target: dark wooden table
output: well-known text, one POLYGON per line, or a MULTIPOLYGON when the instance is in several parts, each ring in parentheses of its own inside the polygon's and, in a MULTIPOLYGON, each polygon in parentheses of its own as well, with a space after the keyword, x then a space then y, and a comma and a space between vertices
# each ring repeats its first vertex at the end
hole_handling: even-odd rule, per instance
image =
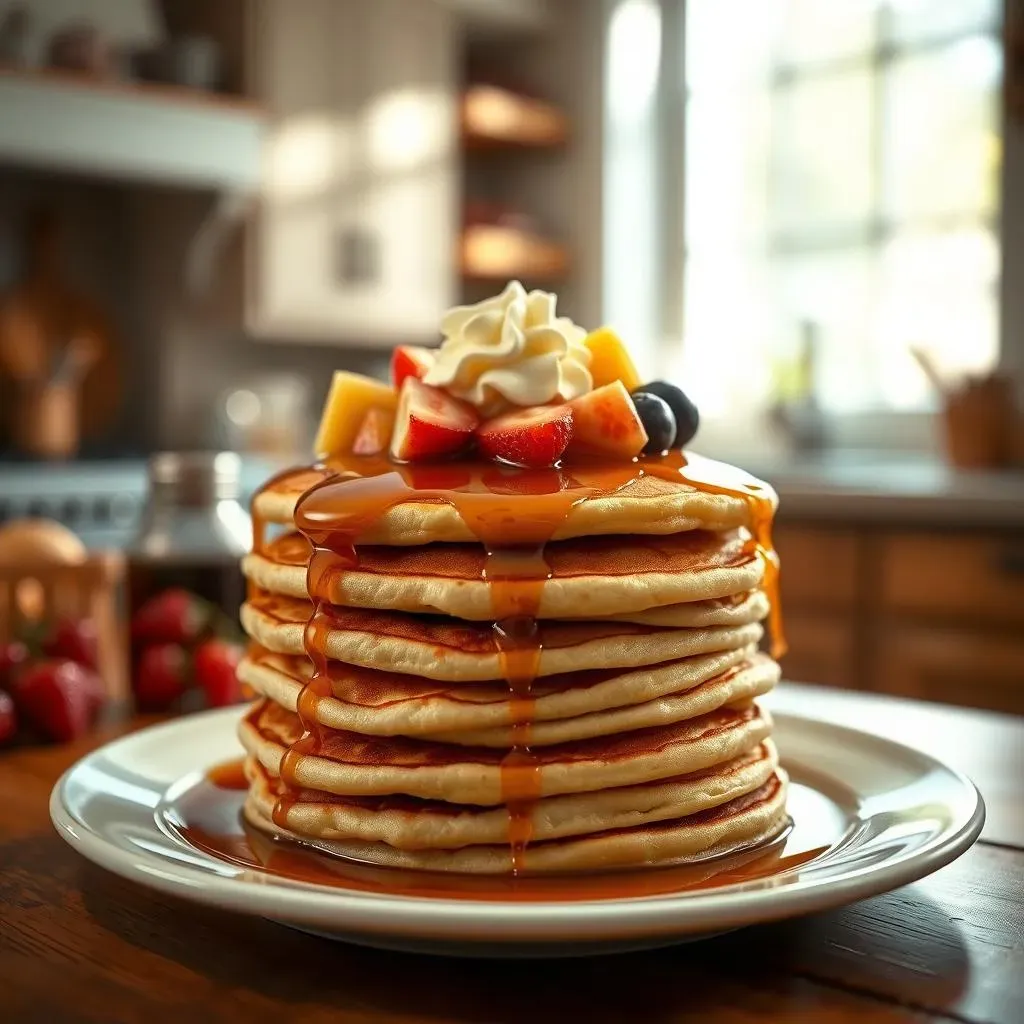
POLYGON ((525 1021, 584 1022, 754 1021, 1024 1021, 1024 720, 865 695, 789 687, 776 694, 775 706, 813 707, 820 716, 869 727, 930 749, 971 774, 987 798, 989 815, 982 841, 958 861, 918 884, 834 912, 748 929, 706 941, 646 953, 572 961, 472 961, 385 953, 319 940, 271 923, 201 908, 137 887, 89 864, 59 840, 48 822, 47 797, 60 772, 110 733, 67 748, 21 749, 0 756, 0 1020, 6 1024, 266 1022, 374 1022, 380 1024, 525 1021))

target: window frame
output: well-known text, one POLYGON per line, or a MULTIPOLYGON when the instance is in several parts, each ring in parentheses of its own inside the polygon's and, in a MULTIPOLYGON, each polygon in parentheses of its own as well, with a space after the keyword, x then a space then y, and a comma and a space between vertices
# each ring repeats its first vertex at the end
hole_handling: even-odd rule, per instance
MULTIPOLYGON (((1018 167, 1024 173, 1024 126, 1009 123, 1002 103, 995 122, 1003 141, 999 193, 993 212, 983 216, 963 215, 886 220, 882 204, 882 153, 880 144, 885 99, 884 76, 897 59, 938 50, 979 33, 975 30, 950 33, 906 44, 893 44, 885 25, 877 25, 875 44, 867 54, 776 69, 770 81, 772 92, 795 81, 853 66, 871 65, 873 113, 872 204, 874 214, 865 244, 877 251, 900 230, 930 230, 970 225, 992 230, 1000 244, 1001 268, 995 285, 1000 369, 1017 370, 1024 381, 1024 189, 1017 195, 1006 187, 1018 167)), ((655 357, 661 369, 677 363, 684 340, 684 279, 688 257, 685 242, 686 104, 691 96, 685 80, 686 0, 657 0, 662 18, 662 60, 655 96, 655 123, 659 129, 650 146, 659 171, 657 185, 661 227, 656 242, 657 257, 655 357)), ((871 411, 831 415, 832 445, 839 447, 920 451, 940 448, 933 411, 871 411)), ((796 246, 794 253, 851 250, 854 246, 848 243, 796 246)), ((620 0, 605 0, 606 23, 620 0)), ((886 20, 890 13, 881 6, 875 16, 886 20)), ((991 30, 998 41, 1001 24, 991 30)))

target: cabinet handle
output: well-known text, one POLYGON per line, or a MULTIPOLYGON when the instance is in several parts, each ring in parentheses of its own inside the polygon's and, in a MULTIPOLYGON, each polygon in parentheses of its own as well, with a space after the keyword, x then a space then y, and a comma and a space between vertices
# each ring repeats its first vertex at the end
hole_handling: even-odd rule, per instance
POLYGON ((996 571, 1003 575, 1018 576, 1024 576, 1024 549, 1008 549, 999 553, 994 560, 996 571))

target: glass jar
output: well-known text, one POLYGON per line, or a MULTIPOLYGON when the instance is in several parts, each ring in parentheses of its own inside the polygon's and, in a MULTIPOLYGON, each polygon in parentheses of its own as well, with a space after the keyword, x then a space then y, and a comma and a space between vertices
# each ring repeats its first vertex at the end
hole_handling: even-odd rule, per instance
POLYGON ((138 533, 129 549, 129 578, 132 612, 151 596, 170 587, 181 587, 215 604, 236 625, 245 589, 239 561, 252 545, 252 520, 240 502, 241 460, 233 452, 164 452, 152 456, 148 466, 148 494, 138 533))

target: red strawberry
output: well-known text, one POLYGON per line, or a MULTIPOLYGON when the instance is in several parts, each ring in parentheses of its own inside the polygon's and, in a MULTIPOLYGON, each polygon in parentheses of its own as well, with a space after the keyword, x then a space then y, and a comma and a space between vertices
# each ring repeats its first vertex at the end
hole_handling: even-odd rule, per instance
POLYGON ((391 446, 391 453, 394 458, 403 461, 413 461, 456 453, 468 445, 478 422, 478 417, 472 407, 437 388, 431 387, 410 376, 405 378, 402 386, 391 446))
POLYGON ((219 707, 238 702, 242 699, 241 687, 237 678, 236 669, 242 653, 239 647, 218 639, 213 639, 205 642, 196 649, 194 656, 194 664, 196 679, 206 695, 207 702, 210 707, 219 707))
POLYGON ((19 640, 11 640, 0 646, 0 689, 11 687, 19 670, 25 665, 29 656, 29 650, 25 643, 19 640))
POLYGON ((397 346, 394 351, 391 363, 391 378, 394 388, 400 389, 405 379, 411 376, 417 379, 422 379, 425 374, 432 366, 436 358, 434 350, 417 346, 397 346))
POLYGON ((147 601, 136 611, 131 624, 131 633, 134 641, 142 644, 165 643, 187 644, 196 639, 209 623, 211 611, 208 603, 183 589, 173 588, 164 591, 147 601))
POLYGON ((0 745, 13 738, 17 731, 17 720, 14 703, 11 697, 8 693, 0 691, 0 745))
POLYGON ((556 462, 569 444, 573 433, 573 412, 567 403, 555 406, 538 406, 504 414, 488 421, 478 428, 477 439, 481 452, 488 457, 517 465, 531 467, 549 467, 556 462))
POLYGON ((51 658, 72 660, 94 671, 98 668, 97 653, 97 632, 95 624, 92 619, 60 619, 49 636, 43 643, 43 652, 51 658))
POLYGON ((192 670, 187 652, 179 644, 165 643, 146 647, 142 652, 136 667, 133 685, 137 705, 141 710, 166 711, 185 691, 191 682, 192 670))
POLYGON ((99 678, 95 673, 75 662, 66 659, 37 662, 19 674, 13 695, 18 710, 27 723, 48 739, 66 743, 87 733, 94 722, 105 695, 99 678))

